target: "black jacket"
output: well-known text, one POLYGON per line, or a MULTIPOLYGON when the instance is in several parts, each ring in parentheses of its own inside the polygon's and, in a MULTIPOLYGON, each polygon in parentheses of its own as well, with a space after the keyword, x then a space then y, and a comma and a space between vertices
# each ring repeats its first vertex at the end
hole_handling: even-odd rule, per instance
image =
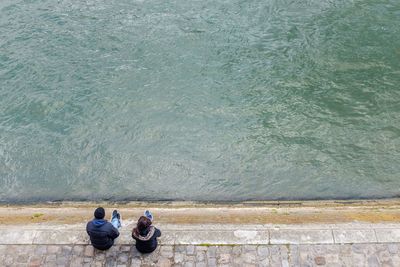
POLYGON ((154 251, 157 247, 158 243, 156 238, 161 236, 161 231, 153 226, 150 226, 149 229, 138 235, 133 230, 132 236, 136 241, 136 246, 137 250, 143 253, 150 253, 154 251))
POLYGON ((110 248, 114 243, 114 239, 118 237, 119 235, 119 231, 109 222, 103 219, 95 219, 87 223, 86 231, 90 237, 91 242, 93 246, 94 247, 101 250, 106 250, 110 248))

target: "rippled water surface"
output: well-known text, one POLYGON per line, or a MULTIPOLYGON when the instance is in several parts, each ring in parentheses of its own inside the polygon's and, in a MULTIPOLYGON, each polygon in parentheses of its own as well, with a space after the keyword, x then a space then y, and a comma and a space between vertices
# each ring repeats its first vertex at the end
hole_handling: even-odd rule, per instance
POLYGON ((278 0, 230 1, 98 0, 1 0, 0 9, 0 201, 23 201, 81 199, 157 199, 212 200, 348 198, 397 197, 400 192, 400 0, 317 0, 295 1, 278 0))

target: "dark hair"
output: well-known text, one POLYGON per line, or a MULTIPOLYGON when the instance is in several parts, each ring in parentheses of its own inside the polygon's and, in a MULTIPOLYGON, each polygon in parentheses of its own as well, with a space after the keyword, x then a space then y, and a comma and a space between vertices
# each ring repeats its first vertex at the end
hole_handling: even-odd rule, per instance
POLYGON ((105 211, 103 207, 99 207, 95 210, 94 215, 94 217, 97 219, 104 219, 105 215, 105 211))
POLYGON ((141 235, 141 233, 145 233, 147 229, 151 226, 152 222, 151 220, 144 216, 141 216, 138 221, 137 223, 137 227, 133 229, 135 230, 134 231, 137 236, 141 235))

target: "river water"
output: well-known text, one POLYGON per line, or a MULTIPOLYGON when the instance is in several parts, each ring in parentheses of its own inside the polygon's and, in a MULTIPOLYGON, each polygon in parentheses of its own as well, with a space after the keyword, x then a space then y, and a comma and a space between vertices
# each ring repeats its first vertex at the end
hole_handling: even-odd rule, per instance
POLYGON ((399 196, 400 190, 400 1, 396 0, 275 0, 195 0, 191 1, 137 0, 1 0, 0 5, 0 202, 63 200, 195 200, 218 201, 292 199, 377 198, 399 196))

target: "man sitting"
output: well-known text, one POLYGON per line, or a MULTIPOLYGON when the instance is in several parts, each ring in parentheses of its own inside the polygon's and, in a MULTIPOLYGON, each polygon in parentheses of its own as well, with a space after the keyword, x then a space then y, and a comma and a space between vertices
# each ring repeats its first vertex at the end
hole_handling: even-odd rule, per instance
POLYGON ((104 219, 105 215, 105 210, 101 206, 95 210, 94 215, 95 218, 87 223, 86 231, 90 237, 91 243, 94 247, 100 250, 106 250, 110 248, 114 243, 114 239, 118 237, 119 233, 118 229, 121 225, 120 215, 117 210, 113 210, 112 216, 111 223, 104 219))

